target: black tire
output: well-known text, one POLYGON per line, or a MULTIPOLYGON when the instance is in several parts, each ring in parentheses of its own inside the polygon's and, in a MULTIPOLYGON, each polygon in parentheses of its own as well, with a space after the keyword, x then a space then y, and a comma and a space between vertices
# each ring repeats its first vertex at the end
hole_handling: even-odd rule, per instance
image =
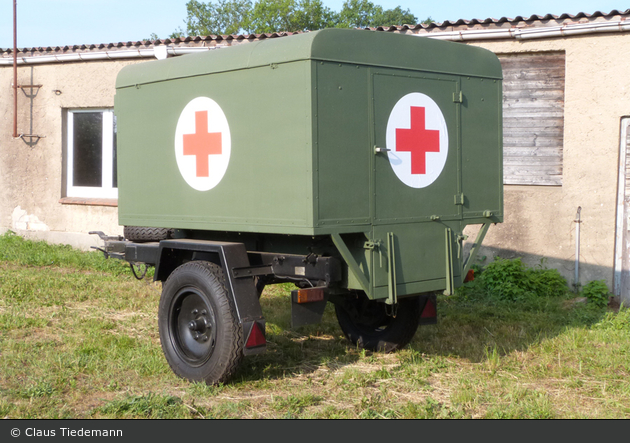
POLYGON ((342 302, 334 305, 339 324, 346 338, 357 347, 377 352, 391 352, 402 348, 410 342, 417 331, 421 313, 419 297, 400 299, 395 317, 387 315, 387 307, 386 303, 369 300, 364 293, 360 293, 355 296, 350 296, 342 302))
POLYGON ((219 384, 227 381, 237 368, 242 358, 243 339, 233 302, 227 291, 223 270, 215 264, 202 261, 192 261, 184 264, 175 269, 164 284, 159 306, 158 319, 161 345, 166 359, 175 374, 191 381, 204 381, 209 384, 219 384))
POLYGON ((135 242, 150 242, 164 240, 172 237, 172 229, 164 228, 138 227, 136 226, 124 226, 124 235, 125 239, 135 242))

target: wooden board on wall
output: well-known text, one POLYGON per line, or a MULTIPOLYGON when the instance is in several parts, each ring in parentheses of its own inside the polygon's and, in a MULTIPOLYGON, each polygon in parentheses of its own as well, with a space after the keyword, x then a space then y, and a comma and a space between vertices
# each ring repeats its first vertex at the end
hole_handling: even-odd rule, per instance
POLYGON ((564 118, 565 64, 565 54, 560 52, 551 53, 524 53, 499 55, 503 70, 504 176, 504 184, 535 185, 562 185, 562 169, 564 118))

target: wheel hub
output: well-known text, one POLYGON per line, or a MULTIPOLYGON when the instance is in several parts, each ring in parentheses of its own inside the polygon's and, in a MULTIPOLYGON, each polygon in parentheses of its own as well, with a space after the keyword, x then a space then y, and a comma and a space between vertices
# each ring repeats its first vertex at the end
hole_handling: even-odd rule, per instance
MULTIPOLYGON (((206 342, 209 338, 208 333, 211 332, 211 326, 205 316, 207 311, 203 310, 201 315, 188 323, 188 328, 191 332, 194 339, 199 342, 206 342)), ((195 310, 191 313, 194 315, 197 310, 195 310)))
POLYGON ((216 331, 214 325, 214 315, 204 298, 195 290, 190 289, 179 292, 171 316, 172 327, 175 332, 174 341, 175 348, 182 358, 189 362, 193 366, 199 366, 209 359, 213 352, 216 339, 216 331))

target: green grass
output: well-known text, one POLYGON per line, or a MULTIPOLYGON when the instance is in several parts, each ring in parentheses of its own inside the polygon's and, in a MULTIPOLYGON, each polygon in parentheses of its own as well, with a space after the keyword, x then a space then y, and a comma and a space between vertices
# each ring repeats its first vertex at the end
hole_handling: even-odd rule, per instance
POLYGON ((246 358, 231 383, 215 387, 176 378, 161 355, 156 316, 161 284, 135 280, 126 264, 69 248, 26 241, 10 233, 0 236, 0 417, 19 419, 74 418, 170 418, 174 419, 251 418, 409 419, 416 418, 630 418, 630 310, 615 311, 594 303, 572 303, 575 295, 562 288, 555 272, 539 267, 530 270, 517 263, 502 263, 503 268, 478 277, 452 297, 439 296, 437 325, 421 327, 409 346, 394 354, 371 353, 354 348, 343 338, 330 305, 321 324, 290 330, 289 284, 268 287, 261 300, 267 321, 268 353, 246 358), (501 272, 519 276, 501 285, 501 272))
POLYGON ((128 273, 128 265, 118 260, 104 260, 102 254, 95 251, 91 253, 80 253, 67 245, 54 245, 41 241, 28 241, 8 230, 4 235, 0 236, 0 262, 7 262, 28 267, 51 267, 62 268, 67 267, 78 270, 100 271, 109 273, 113 275, 122 275, 128 273))

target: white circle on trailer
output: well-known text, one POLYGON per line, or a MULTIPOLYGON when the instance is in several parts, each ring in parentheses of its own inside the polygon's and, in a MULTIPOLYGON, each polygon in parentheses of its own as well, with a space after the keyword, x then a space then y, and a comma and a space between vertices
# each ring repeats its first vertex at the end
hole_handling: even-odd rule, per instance
POLYGON ((175 133, 175 154, 178 167, 183 178, 193 189, 200 191, 207 191, 217 186, 224 176, 228 167, 231 151, 231 136, 227 119, 221 107, 213 99, 206 97, 197 97, 189 102, 184 108, 179 117, 175 133))
POLYGON ((403 96, 392 109, 388 120, 386 132, 386 146, 389 150, 388 158, 393 170, 398 178, 408 186, 415 188, 424 188, 430 185, 439 177, 445 166, 448 154, 448 130, 445 118, 436 102, 424 93, 414 92, 403 96))

